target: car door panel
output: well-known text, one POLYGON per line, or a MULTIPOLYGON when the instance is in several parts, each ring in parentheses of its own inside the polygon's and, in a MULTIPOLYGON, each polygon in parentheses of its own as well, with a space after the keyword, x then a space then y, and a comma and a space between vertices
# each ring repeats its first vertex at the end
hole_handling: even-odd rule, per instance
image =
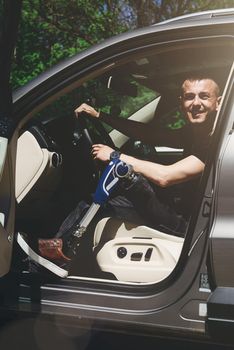
POLYGON ((1 177, 0 180, 0 261, 0 276, 4 275, 9 271, 10 267, 14 233, 15 206, 14 176, 16 140, 12 135, 14 131, 14 122, 12 116, 12 94, 10 82, 11 66, 11 61, 17 36, 22 1, 11 0, 7 1, 3 1, 1 5, 1 11, 0 42, 0 79, 1 83, 0 98, 0 170, 1 177))
POLYGON ((224 107, 224 112, 227 118, 226 126, 224 122, 223 132, 220 133, 222 142, 220 144, 217 156, 216 175, 215 179, 214 192, 213 212, 214 218, 209 241, 209 278, 212 283, 212 292, 207 303, 207 317, 206 324, 208 332, 214 339, 229 341, 233 341, 233 326, 234 318, 233 314, 234 300, 234 282, 232 268, 234 261, 233 253, 234 247, 234 188, 233 184, 234 172, 234 158, 233 154, 234 144, 233 121, 234 121, 233 92, 233 66, 227 84, 223 103, 224 107))
POLYGON ((6 159, 2 164, 2 174, 0 182, 0 205, 1 211, 0 215, 1 220, 0 227, 0 276, 4 275, 9 271, 11 262, 11 256, 13 244, 14 234, 15 207, 15 193, 13 183, 14 185, 14 160, 12 156, 14 157, 14 151, 12 155, 11 150, 12 144, 6 146, 6 142, 4 139, 4 150, 1 151, 1 157, 6 159))
POLYGON ((233 66, 229 78, 224 96, 223 107, 220 112, 225 113, 227 118, 227 124, 223 123, 223 130, 221 134, 221 140, 217 157, 216 176, 214 191, 215 191, 214 212, 214 221, 211 233, 210 241, 211 255, 211 261, 213 272, 213 277, 216 285, 221 287, 234 287, 234 281, 229 267, 233 265, 234 233, 233 229, 234 219, 234 190, 233 192, 234 160, 233 154, 234 142, 233 124, 234 116, 234 108, 231 103, 233 100, 233 85, 234 65, 233 66))

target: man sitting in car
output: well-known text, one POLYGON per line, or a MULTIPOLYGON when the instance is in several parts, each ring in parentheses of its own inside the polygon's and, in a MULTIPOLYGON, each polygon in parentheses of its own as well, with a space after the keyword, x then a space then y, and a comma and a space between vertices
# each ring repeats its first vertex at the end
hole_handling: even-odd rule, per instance
MULTIPOLYGON (((184 148, 184 158, 170 165, 164 165, 140 159, 121 153, 117 155, 124 162, 131 165, 133 170, 133 181, 127 183, 123 182, 119 192, 110 198, 101 211, 99 217, 108 216, 113 216, 122 220, 148 226, 166 233, 183 237, 186 232, 187 225, 199 179, 204 170, 210 138, 214 123, 221 99, 218 85, 211 77, 192 77, 186 79, 182 85, 180 100, 181 107, 188 123, 183 128, 175 130, 166 130, 152 128, 152 124, 145 124, 127 119, 117 118, 98 112, 92 107, 86 104, 81 105, 74 111, 77 117, 84 112, 89 116, 105 122, 132 137, 143 140, 155 145, 160 145, 178 148, 184 148), (164 190, 179 184, 186 185, 183 210, 179 210, 170 196, 164 196, 164 190)), ((67 262, 76 256, 76 250, 73 246, 73 237, 77 237, 73 227, 77 228, 77 224, 81 215, 89 207, 81 201, 78 206, 67 218, 56 235, 56 239, 39 240, 39 251, 46 259, 67 262)), ((103 162, 109 162, 113 155, 116 155, 116 151, 107 145, 95 144, 92 148, 92 153, 94 158, 103 162)), ((75 240, 79 247, 79 240, 75 240)))
MULTIPOLYGON (((122 214, 124 212, 122 219, 128 219, 128 212, 130 207, 129 200, 130 202, 140 217, 150 226, 178 236, 184 236, 186 230, 188 209, 186 215, 177 211, 176 206, 169 200, 163 197, 161 189, 182 183, 186 183, 186 192, 185 199, 187 208, 191 205, 196 188, 194 184, 194 179, 199 179, 204 169, 209 141, 217 110, 218 110, 221 98, 218 84, 211 77, 192 77, 185 80, 182 85, 180 100, 181 107, 187 121, 187 125, 181 129, 171 130, 159 128, 152 128, 152 124, 145 124, 135 121, 111 116, 97 111, 89 105, 84 103, 79 106, 75 111, 76 118, 84 112, 89 116, 104 122, 133 138, 143 140, 150 144, 165 146, 184 149, 184 158, 170 165, 164 165, 143 160, 122 153, 118 155, 122 161, 132 165, 134 172, 139 174, 138 179, 135 183, 126 190, 124 194, 128 198, 128 203, 122 201, 110 200, 113 206, 123 206, 122 214)), ((101 144, 95 144, 92 149, 93 157, 103 162, 108 162, 111 158, 114 150, 109 146, 101 144)))

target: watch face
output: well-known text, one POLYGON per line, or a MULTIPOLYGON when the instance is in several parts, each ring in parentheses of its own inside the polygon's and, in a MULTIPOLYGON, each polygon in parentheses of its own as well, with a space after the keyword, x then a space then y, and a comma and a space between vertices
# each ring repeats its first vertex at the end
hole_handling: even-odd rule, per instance
POLYGON ((112 160, 120 157, 120 152, 116 151, 113 151, 112 153, 111 151, 110 158, 112 160))

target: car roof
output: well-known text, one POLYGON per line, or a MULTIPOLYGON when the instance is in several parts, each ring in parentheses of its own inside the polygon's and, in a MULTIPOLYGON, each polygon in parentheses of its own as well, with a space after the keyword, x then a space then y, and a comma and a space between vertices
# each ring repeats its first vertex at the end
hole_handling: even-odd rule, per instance
POLYGON ((195 23, 196 23, 198 20, 201 25, 203 23, 201 22, 206 22, 211 19, 214 21, 221 18, 225 20, 229 21, 229 19, 233 21, 234 12, 234 8, 229 8, 225 9, 222 9, 210 10, 199 12, 192 13, 165 20, 161 22, 152 25, 154 26, 169 25, 184 24, 188 22, 190 22, 190 24, 195 23))

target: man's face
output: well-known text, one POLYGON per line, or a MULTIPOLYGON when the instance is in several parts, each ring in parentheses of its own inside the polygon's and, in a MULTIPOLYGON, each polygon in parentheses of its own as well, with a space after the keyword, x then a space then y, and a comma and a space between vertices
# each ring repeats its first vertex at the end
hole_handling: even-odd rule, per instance
POLYGON ((204 122, 210 117, 214 116, 218 108, 221 97, 217 96, 218 92, 217 85, 213 80, 209 79, 205 79, 201 80, 196 80, 192 81, 186 80, 183 85, 183 93, 181 99, 182 107, 187 118, 190 123, 195 124, 199 124, 204 122))

